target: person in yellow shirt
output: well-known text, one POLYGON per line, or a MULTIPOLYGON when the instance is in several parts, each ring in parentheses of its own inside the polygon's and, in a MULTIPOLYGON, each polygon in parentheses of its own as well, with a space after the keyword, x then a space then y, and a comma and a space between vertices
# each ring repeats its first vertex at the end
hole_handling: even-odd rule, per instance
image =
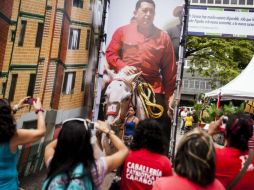
POLYGON ((185 118, 185 133, 191 130, 193 122, 193 118, 190 112, 188 112, 186 117, 185 118))

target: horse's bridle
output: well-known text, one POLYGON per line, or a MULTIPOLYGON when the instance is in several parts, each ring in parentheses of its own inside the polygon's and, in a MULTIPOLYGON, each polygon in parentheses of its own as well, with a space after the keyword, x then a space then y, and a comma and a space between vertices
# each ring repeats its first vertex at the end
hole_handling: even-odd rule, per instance
MULTIPOLYGON (((112 124, 113 125, 117 125, 122 124, 123 120, 124 122, 125 117, 126 116, 121 114, 122 110, 121 111, 122 103, 123 102, 112 102, 112 103, 106 106, 106 110, 107 110, 106 114, 107 118, 109 116, 115 116, 115 118, 112 124), (115 111, 108 111, 108 107, 112 105, 113 104, 117 105, 116 106, 116 107, 115 111), (121 122, 118 121, 121 120, 121 122)), ((132 94, 128 103, 128 105, 130 105, 133 94, 133 87, 132 83, 126 80, 119 78, 114 78, 110 83, 115 80, 118 81, 123 81, 126 85, 127 86, 128 86, 131 92, 131 94, 132 94)))

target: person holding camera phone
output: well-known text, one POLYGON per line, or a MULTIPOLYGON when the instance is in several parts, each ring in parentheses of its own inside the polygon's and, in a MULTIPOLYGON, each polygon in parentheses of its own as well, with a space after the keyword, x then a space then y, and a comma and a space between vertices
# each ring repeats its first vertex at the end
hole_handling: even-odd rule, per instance
MULTIPOLYGON (((249 190, 254 189, 254 160, 252 156, 253 152, 248 148, 248 142, 252 135, 253 131, 253 121, 249 114, 238 113, 240 114, 234 114, 229 116, 226 125, 224 133, 225 139, 224 148, 216 148, 216 178, 228 189, 232 189, 236 190, 240 189, 249 190), (238 180, 236 176, 240 173, 242 173, 242 175, 238 180), (245 165, 246 165, 246 170, 244 170, 245 165)), ((212 122, 209 127, 208 132, 211 135, 215 134, 221 131, 221 127, 224 117, 223 115, 220 119, 215 122, 212 122)))
POLYGON ((19 182, 18 181, 18 173, 16 168, 19 153, 18 148, 19 145, 23 145, 33 143, 43 137, 46 131, 44 116, 41 102, 39 98, 36 99, 36 101, 33 101, 33 106, 38 117, 37 124, 37 129, 17 129, 13 113, 15 113, 21 108, 28 106, 27 101, 30 97, 25 97, 12 109, 8 100, 6 99, 0 99, 0 190, 17 190, 19 182))
POLYGON ((91 143, 92 132, 91 131, 91 127, 86 120, 79 118, 72 118, 63 122, 61 130, 57 139, 48 144, 45 149, 44 159, 48 170, 47 178, 43 184, 42 190, 53 189, 100 189, 100 187, 106 174, 119 167, 123 162, 128 153, 128 149, 121 140, 115 135, 113 131, 109 129, 107 123, 98 120, 94 125, 97 131, 106 134, 118 151, 112 155, 95 159, 93 147, 91 143))

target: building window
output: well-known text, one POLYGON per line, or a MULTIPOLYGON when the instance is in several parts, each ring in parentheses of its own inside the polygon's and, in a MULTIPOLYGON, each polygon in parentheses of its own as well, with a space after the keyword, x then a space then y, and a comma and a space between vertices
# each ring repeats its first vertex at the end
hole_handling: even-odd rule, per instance
POLYGON ((215 4, 221 4, 221 0, 215 0, 215 4))
POLYGON ((195 89, 199 89, 199 82, 201 81, 195 80, 195 89))
POLYGON ((192 3, 198 3, 198 0, 192 0, 192 3))
POLYGON ((208 0, 208 4, 214 4, 214 0, 208 0))
POLYGON ((81 90, 82 91, 84 91, 85 87, 85 81, 86 71, 84 69, 82 79, 81 90))
POLYGON ((239 0, 239 5, 245 5, 245 1, 247 0, 239 0))
POLYGON ((189 83, 189 88, 194 88, 194 80, 190 80, 189 83))
POLYGON ((30 74, 30 78, 28 87, 27 96, 31 96, 32 98, 33 94, 35 85, 36 78, 36 74, 30 74))
POLYGON ((21 23, 21 28, 19 37, 18 46, 23 46, 25 35, 26 28, 27 22, 28 21, 22 20, 21 23))
POLYGON ((209 81, 207 81, 206 84, 206 89, 209 90, 211 89, 211 85, 209 81))
POLYGON ((5 90, 6 84, 6 82, 2 82, 2 85, 0 87, 0 95, 3 95, 5 90))
POLYGON ((201 81, 200 84, 200 89, 204 90, 205 88, 205 81, 201 81))
POLYGON ((89 30, 87 30, 86 43, 86 50, 88 50, 90 45, 90 41, 91 31, 89 30))
POLYGON ((253 0, 247 0, 247 5, 253 5, 253 0))
POLYGON ((15 30, 11 30, 11 42, 14 42, 15 38, 15 30))
POLYGON ((231 0, 231 4, 237 4, 237 0, 231 0))
POLYGON ((206 0, 200 0, 200 3, 205 3, 206 5, 206 0))
POLYGON ((184 80, 183 82, 184 88, 188 88, 189 81, 188 80, 184 80))
POLYGON ((223 4, 229 4, 229 0, 223 0, 223 4))
POLYGON ((64 81, 62 91, 63 94, 70 94, 72 93, 74 89, 75 79, 76 73, 74 72, 65 72, 64 81))
POLYGON ((41 47, 42 39, 43 35, 43 31, 44 25, 43 23, 38 23, 37 29, 37 33, 35 47, 41 47))
POLYGON ((18 75, 19 74, 12 74, 12 78, 10 88, 9 95, 9 99, 8 97, 9 101, 13 101, 14 99, 15 92, 16 86, 18 75))
POLYGON ((83 0, 73 0, 73 5, 74 7, 83 8, 83 0))
POLYGON ((70 30, 69 43, 69 49, 79 49, 80 33, 80 29, 75 29, 71 28, 70 30))

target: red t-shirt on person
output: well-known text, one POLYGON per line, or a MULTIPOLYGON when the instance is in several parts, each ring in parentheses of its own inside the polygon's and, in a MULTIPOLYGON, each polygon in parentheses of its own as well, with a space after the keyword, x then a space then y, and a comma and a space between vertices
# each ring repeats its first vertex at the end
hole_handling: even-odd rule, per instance
POLYGON ((145 149, 139 149, 141 150, 134 151, 130 151, 127 157, 124 162, 124 166, 122 175, 121 186, 120 190, 144 190, 144 189, 148 190, 152 189, 153 182, 159 178, 163 176, 171 176, 172 174, 172 168, 171 164, 169 160, 166 156, 159 154, 151 152, 145 149))
MULTIPOLYGON (((247 161, 248 156, 248 152, 243 153, 238 150, 238 149, 227 147, 223 148, 217 148, 216 151, 216 178, 226 187, 229 185, 240 171, 244 165, 245 161, 247 161)), ((253 190, 254 188, 254 159, 252 159, 252 162, 249 166, 246 172, 234 188, 234 190, 253 190)))
POLYGON ((212 183, 205 187, 202 187, 194 183, 186 178, 179 176, 172 176, 170 177, 164 177, 159 179, 155 182, 152 190, 171 190, 169 189, 176 190, 225 190, 224 186, 216 179, 212 183))

